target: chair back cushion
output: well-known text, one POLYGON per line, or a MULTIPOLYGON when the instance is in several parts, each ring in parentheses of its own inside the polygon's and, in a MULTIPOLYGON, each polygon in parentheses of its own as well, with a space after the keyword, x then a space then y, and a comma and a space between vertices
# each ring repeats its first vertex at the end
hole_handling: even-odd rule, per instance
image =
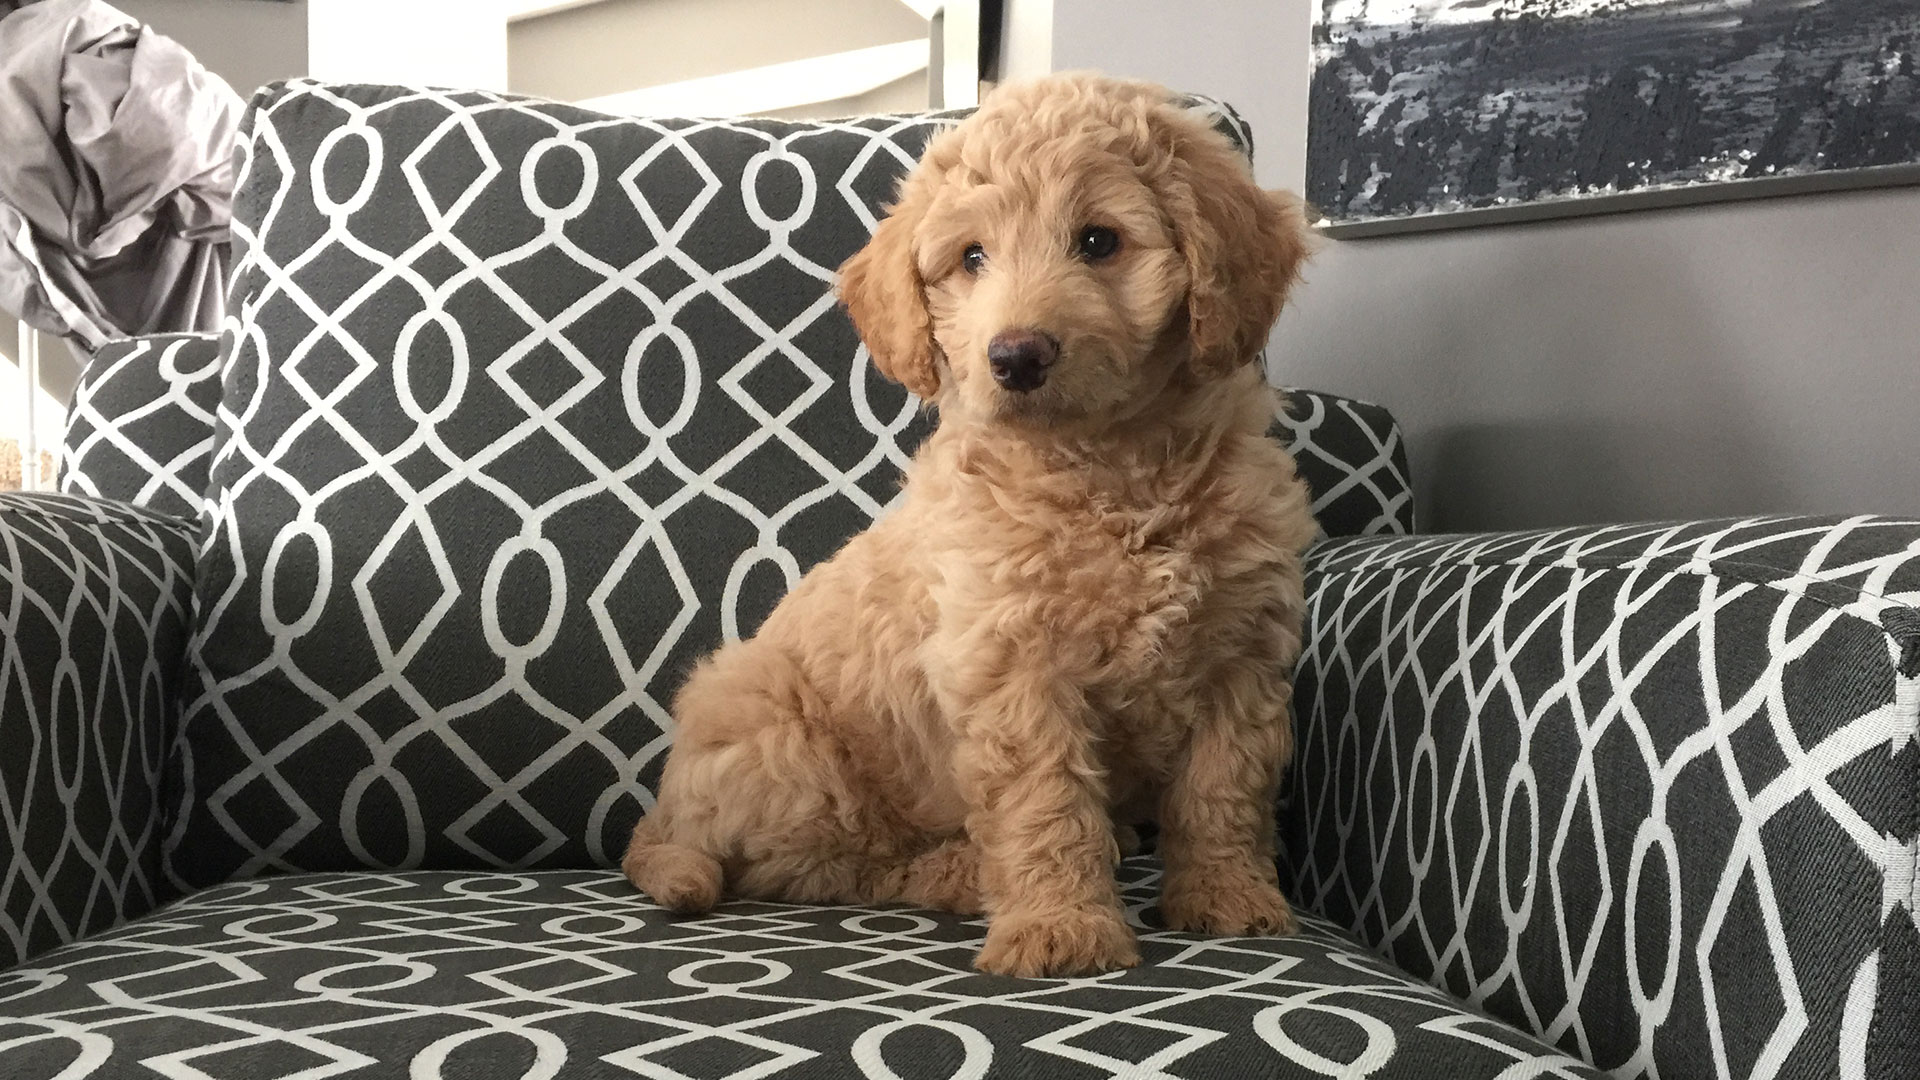
POLYGON ((616 118, 561 104, 490 93, 295 82, 263 90, 247 120, 235 217, 236 259, 191 653, 196 685, 178 741, 168 871, 186 888, 269 870, 610 865, 646 807, 673 730, 667 705, 687 669, 724 638, 747 635, 797 579, 885 508, 928 421, 911 398, 876 374, 830 290, 835 268, 865 241, 896 180, 954 114, 874 117, 835 122, 616 118))
POLYGON ((62 454, 59 487, 64 492, 132 503, 175 516, 197 518, 206 484, 220 390, 220 335, 188 332, 112 340, 96 349, 83 370, 70 407, 62 454))
POLYGON ((1313 512, 1325 537, 1412 534, 1416 526, 1411 476, 1405 442, 1396 420, 1384 406, 1313 390, 1285 389, 1285 406, 1271 433, 1287 445, 1313 497, 1313 512))
MULTIPOLYGON (((220 335, 186 332, 113 340, 94 352, 75 389, 61 461, 61 491, 132 503, 177 516, 195 518, 202 508, 220 393, 220 335)), ((1289 445, 1314 496, 1314 513, 1328 537, 1414 532, 1413 506, 1406 452, 1396 421, 1385 407, 1314 390, 1288 388, 1285 410, 1272 433, 1289 445)), ((910 434, 924 433, 926 425, 915 423, 910 434)))

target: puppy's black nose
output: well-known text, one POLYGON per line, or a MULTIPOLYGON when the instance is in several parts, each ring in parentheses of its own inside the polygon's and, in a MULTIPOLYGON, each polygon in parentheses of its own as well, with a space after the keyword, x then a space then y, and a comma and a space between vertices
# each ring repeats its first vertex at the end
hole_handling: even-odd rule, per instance
POLYGON ((1058 358, 1059 342, 1051 336, 1039 331, 1020 329, 1003 331, 993 337, 988 346, 988 357, 994 378, 999 385, 1011 391, 1027 393, 1045 384, 1048 370, 1058 358))

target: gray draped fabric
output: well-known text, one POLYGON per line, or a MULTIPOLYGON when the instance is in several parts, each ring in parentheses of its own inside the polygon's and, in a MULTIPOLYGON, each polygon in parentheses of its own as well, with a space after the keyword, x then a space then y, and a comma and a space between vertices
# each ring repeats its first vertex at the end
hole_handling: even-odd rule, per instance
POLYGON ((244 104, 228 85, 200 65, 182 46, 98 0, 0 0, 0 307, 37 328, 95 347, 109 338, 160 331, 217 329, 223 316, 233 172, 232 147, 244 104))

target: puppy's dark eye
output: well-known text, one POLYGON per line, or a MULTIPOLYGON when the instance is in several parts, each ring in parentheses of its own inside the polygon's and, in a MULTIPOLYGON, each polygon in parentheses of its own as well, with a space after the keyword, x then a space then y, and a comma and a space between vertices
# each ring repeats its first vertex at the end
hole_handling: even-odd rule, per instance
POLYGON ((1089 226, 1081 229, 1076 242, 1076 254, 1087 261, 1100 261, 1112 256, 1120 247, 1120 238, 1114 230, 1100 226, 1089 226))
POLYGON ((986 261, 986 255, 983 248, 979 243, 968 245, 962 256, 962 267, 969 275, 977 275, 984 266, 986 261))

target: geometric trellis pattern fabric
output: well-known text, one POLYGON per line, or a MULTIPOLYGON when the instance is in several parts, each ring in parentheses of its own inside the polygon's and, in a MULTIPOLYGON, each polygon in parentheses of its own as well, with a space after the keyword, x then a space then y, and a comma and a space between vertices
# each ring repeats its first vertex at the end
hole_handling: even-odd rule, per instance
MULTIPOLYGON (((168 870, 183 887, 274 871, 429 867, 581 867, 611 864, 646 806, 672 731, 666 707, 686 669, 725 638, 747 634, 795 581, 883 510, 930 421, 908 395, 876 374, 830 290, 835 268, 864 242, 896 181, 950 116, 936 114, 812 122, 627 119, 509 95, 298 83, 265 90, 249 114, 235 218, 236 263, 219 410, 223 428, 208 482, 210 533, 198 567, 193 696, 183 722, 168 870)), ((1342 470, 1336 448, 1310 456, 1337 494, 1385 492, 1398 441, 1387 416, 1301 394, 1299 437, 1349 442, 1356 462, 1342 470)), ((1195 100, 1225 130, 1246 139, 1230 109, 1195 100)), ((1396 513, 1389 505, 1349 515, 1376 530, 1396 513)))
POLYGON ((945 119, 923 116, 814 123, 618 119, 571 106, 495 94, 295 83, 262 92, 242 143, 220 445, 210 475, 211 540, 202 555, 177 823, 168 842, 169 872, 193 887, 265 871, 422 867, 586 867, 613 863, 645 807, 670 738, 670 693, 695 660, 728 636, 747 633, 796 579, 887 505, 925 421, 912 400, 873 371, 830 291, 833 270, 862 243, 895 181, 945 119))
MULTIPOLYGON (((206 486, 221 385, 218 334, 178 333, 112 340, 96 351, 83 371, 71 407, 61 463, 60 490, 136 504, 191 519, 198 516, 206 486)), ((1410 474, 1404 443, 1392 414, 1382 406, 1312 390, 1286 389, 1285 407, 1272 433, 1290 448, 1314 498, 1313 510, 1326 536, 1414 533, 1410 474)), ((926 425, 918 423, 901 437, 908 453, 926 425)))
POLYGON ((206 484, 220 391, 219 334, 179 333, 113 340, 96 349, 82 373, 70 410, 61 463, 60 491, 127 502, 189 519, 198 519, 206 484))
POLYGON ((1001 1075, 1086 1080, 1116 1076, 1493 1080, 1496 1076, 1600 1080, 1603 1075, 1393 969, 1334 928, 1310 920, 1300 936, 1282 939, 1216 938, 1151 929, 1158 871, 1149 859, 1133 859, 1121 869, 1125 900, 1142 932, 1143 967, 1094 979, 1017 980, 976 974, 970 964, 984 937, 984 922, 913 910, 732 902, 699 919, 669 918, 609 871, 363 873, 277 877, 221 886, 0 978, 0 1075, 92 1080, 161 1076, 233 1080, 301 1076, 620 1078, 627 1077, 924 1080, 1001 1075))
POLYGON ((1405 969, 1621 1077, 1913 1077, 1920 1058, 1920 941, 1915 849, 1920 835, 1920 521, 1863 517, 1763 519, 1586 528, 1505 535, 1330 540, 1309 554, 1309 637, 1296 681, 1297 753, 1280 822, 1296 896, 1405 969))
MULTIPOLYGON (((170 719, 177 708, 191 597, 192 545, 188 523, 131 506, 50 493, 0 493, 0 971, 38 952, 144 913, 169 895, 160 884, 160 787, 170 719)), ((0 1068, 0 1076, 31 1075, 0 1068)))
MULTIPOLYGON (((59 486, 62 491, 137 504, 182 517, 197 519, 205 492, 221 386, 219 360, 220 334, 186 332, 113 340, 94 352, 77 385, 65 437, 59 486)), ((1324 534, 1332 536, 1414 533, 1410 473, 1403 439, 1391 412, 1380 406, 1314 390, 1286 389, 1284 409, 1272 433, 1289 447, 1313 496, 1313 510, 1324 534)), ((916 424, 902 442, 924 435, 924 424, 916 424)))
POLYGON ((1404 440, 1390 412, 1382 406, 1314 391, 1287 390, 1285 406, 1272 433, 1288 446, 1313 496, 1313 511, 1323 533, 1330 537, 1414 533, 1415 524, 1411 477, 1404 440))
MULTIPOLYGON (((189 519, 198 517, 206 487, 221 386, 218 334, 183 332, 113 340, 97 349, 82 372, 70 410, 61 463, 60 491, 138 504, 189 519)), ((1319 391, 1289 388, 1272 433, 1289 447, 1314 498, 1313 510, 1324 534, 1332 536, 1414 533, 1410 474, 1403 438, 1390 412, 1381 406, 1319 391)), ((918 422, 902 439, 909 454, 926 427, 918 422)))
MULTIPOLYGON (((112 340, 95 351, 81 375, 70 411, 61 465, 60 490, 129 502, 189 518, 197 518, 205 490, 220 392, 219 333, 181 332, 112 340)), ((1314 512, 1327 536, 1414 532, 1411 489, 1405 448, 1391 414, 1380 406, 1310 390, 1288 388, 1286 408, 1273 433, 1290 447, 1314 496, 1314 512)), ((1196 109, 1217 108, 1216 122, 1246 148, 1252 135, 1227 106, 1195 98, 1196 109)))

